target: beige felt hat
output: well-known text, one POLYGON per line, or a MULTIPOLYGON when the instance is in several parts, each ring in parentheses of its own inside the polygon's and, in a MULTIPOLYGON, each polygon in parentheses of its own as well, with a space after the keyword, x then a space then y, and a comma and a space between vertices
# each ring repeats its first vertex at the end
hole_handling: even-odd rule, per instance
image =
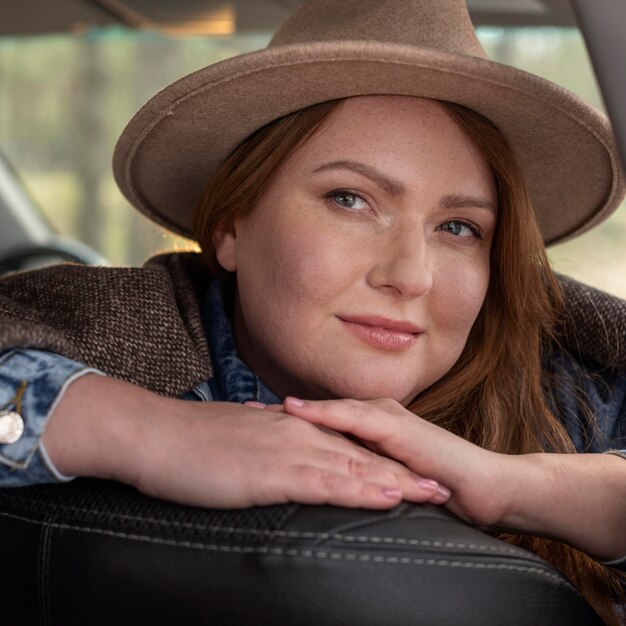
POLYGON ((488 60, 476 37, 463 0, 311 0, 285 22, 266 49, 222 61, 188 75, 162 90, 135 114, 118 141, 113 160, 115 179, 129 201, 152 220, 185 237, 191 234, 195 206, 213 173, 227 156, 248 135, 269 122, 295 110, 327 100, 369 94, 395 94, 425 97, 459 103, 484 115, 503 131, 518 152, 547 244, 562 241, 589 230, 616 210, 624 194, 624 181, 611 128, 605 116, 584 101, 559 86, 522 71, 488 60))

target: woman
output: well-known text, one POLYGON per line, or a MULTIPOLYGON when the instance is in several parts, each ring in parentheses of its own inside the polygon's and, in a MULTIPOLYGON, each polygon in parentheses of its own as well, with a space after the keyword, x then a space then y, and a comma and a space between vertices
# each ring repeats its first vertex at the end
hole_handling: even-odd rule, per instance
POLYGON ((116 478, 154 496, 202 506, 236 507, 292 501, 387 509, 405 500, 443 504, 473 524, 556 539, 565 544, 528 540, 530 547, 565 571, 608 621, 618 619, 618 580, 594 560, 616 562, 626 554, 626 464, 615 454, 574 454, 622 448, 624 372, 603 373, 610 407, 595 419, 597 388, 592 376, 557 344, 556 326, 562 313, 560 290, 548 266, 542 245, 588 230, 620 203, 623 183, 610 133, 602 116, 555 86, 484 59, 462 2, 328 2, 309 2, 278 33, 269 49, 207 68, 167 88, 140 111, 122 135, 114 161, 118 183, 134 204, 157 221, 200 242, 209 272, 163 260, 142 271, 69 269, 46 278, 47 292, 42 296, 39 274, 12 277, 2 288, 10 297, 2 344, 8 430, 2 452, 15 469, 4 484, 77 475, 116 478), (187 281, 175 311, 166 310, 168 282, 187 281), (203 328, 185 317, 196 298, 202 298, 203 328), (35 294, 44 300, 44 313, 30 302, 35 294), (524 182, 524 175, 538 214, 538 224, 524 182))

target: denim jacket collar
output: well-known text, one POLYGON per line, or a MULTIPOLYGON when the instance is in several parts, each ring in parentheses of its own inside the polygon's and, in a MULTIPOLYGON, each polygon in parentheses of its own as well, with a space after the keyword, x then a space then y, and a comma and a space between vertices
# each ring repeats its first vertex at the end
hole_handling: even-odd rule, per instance
POLYGON ((262 382, 256 373, 251 370, 239 357, 233 336, 231 323, 227 315, 224 293, 226 287, 222 281, 214 278, 207 291, 203 305, 203 322, 206 335, 208 339, 210 353, 213 366, 213 378, 208 381, 212 399, 216 401, 221 401, 241 403, 248 401, 255 401, 267 404, 274 404, 281 403, 281 399, 262 382))

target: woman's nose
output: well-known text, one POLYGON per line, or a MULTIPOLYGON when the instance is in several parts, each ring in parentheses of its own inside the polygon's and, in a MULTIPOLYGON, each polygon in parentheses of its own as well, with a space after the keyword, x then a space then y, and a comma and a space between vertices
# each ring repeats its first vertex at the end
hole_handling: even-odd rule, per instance
POLYGON ((386 291, 395 296, 408 299, 424 295, 430 291, 433 283, 433 274, 429 262, 428 248, 424 235, 418 236, 414 232, 399 234, 388 241, 382 250, 377 250, 376 258, 373 265, 368 274, 368 283, 374 288, 386 291))

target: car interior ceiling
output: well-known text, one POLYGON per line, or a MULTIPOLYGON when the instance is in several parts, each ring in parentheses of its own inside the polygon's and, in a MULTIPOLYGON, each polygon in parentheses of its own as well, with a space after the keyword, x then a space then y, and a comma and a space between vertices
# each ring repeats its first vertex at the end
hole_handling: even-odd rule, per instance
MULTIPOLYGON (((119 25, 135 28, 148 28, 180 33, 208 33, 223 32, 230 25, 231 31, 274 30, 287 15, 301 4, 303 0, 156 0, 149 2, 142 0, 41 0, 24 0, 19 3, 0 3, 0 35, 13 35, 73 31, 79 32, 89 26, 119 25)), ((576 26, 576 21, 569 0, 467 0, 475 25, 538 26, 576 26)))

